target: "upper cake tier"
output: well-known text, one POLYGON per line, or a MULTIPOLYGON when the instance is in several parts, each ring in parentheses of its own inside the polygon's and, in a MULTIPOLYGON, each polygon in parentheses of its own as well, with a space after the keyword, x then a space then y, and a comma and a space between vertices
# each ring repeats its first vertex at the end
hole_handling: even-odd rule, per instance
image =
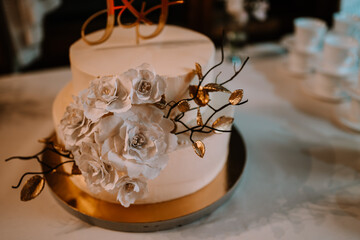
MULTIPOLYGON (((166 97, 170 100, 174 100, 180 98, 186 91, 195 74, 193 70, 195 62, 199 63, 206 70, 214 64, 215 48, 211 40, 207 37, 191 30, 175 26, 171 26, 167 25, 161 34, 155 38, 144 41, 137 45, 135 29, 115 28, 113 33, 107 41, 98 45, 90 46, 80 39, 71 46, 70 51, 70 56, 71 68, 73 80, 74 94, 88 87, 89 82, 98 76, 121 74, 144 63, 150 63, 159 75, 165 77, 167 84, 166 97)), ((141 26, 140 29, 143 34, 152 33, 155 26, 141 26)), ((89 40, 101 36, 103 30, 88 35, 89 40)))

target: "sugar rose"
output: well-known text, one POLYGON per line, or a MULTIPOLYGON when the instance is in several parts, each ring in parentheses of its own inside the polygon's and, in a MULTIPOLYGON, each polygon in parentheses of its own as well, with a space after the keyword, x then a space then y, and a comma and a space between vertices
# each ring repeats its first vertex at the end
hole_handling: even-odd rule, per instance
POLYGON ((161 96, 165 93, 166 83, 164 79, 158 75, 156 73, 152 67, 148 64, 143 64, 136 69, 129 70, 122 76, 132 82, 132 87, 130 97, 133 104, 140 104, 153 103, 157 102, 161 100, 161 96))
POLYGON ((123 114, 119 115, 110 116, 103 120, 99 126, 96 136, 98 142, 103 142, 102 151, 107 153, 108 160, 114 164, 117 168, 127 172, 130 177, 135 178, 143 176, 149 179, 155 178, 166 165, 168 160, 167 153, 175 149, 177 145, 177 139, 176 135, 170 133, 173 128, 173 124, 170 120, 163 117, 162 111, 150 105, 143 105, 139 106, 133 106, 131 110, 123 114))
POLYGON ((101 154, 101 149, 99 145, 95 143, 90 143, 84 142, 80 149, 81 154, 75 160, 86 181, 88 186, 91 191, 95 193, 99 192, 103 190, 110 191, 114 190, 119 179, 118 173, 111 163, 103 160, 101 154))
POLYGON ((118 190, 117 199, 124 207, 129 207, 131 203, 132 204, 138 199, 140 199, 144 197, 147 193, 147 186, 146 181, 143 180, 145 179, 133 179, 127 176, 123 176, 118 182, 117 187, 118 190))
POLYGON ((76 151, 79 146, 80 146, 82 141, 86 138, 90 136, 93 124, 85 117, 83 107, 81 101, 79 97, 73 97, 74 101, 67 107, 63 117, 60 122, 59 128, 59 132, 65 143, 65 148, 72 151, 76 151))
POLYGON ((101 77, 97 78, 91 82, 90 87, 86 92, 86 98, 84 102, 84 108, 85 116, 94 122, 97 122, 101 117, 110 112, 115 113, 120 113, 125 112, 131 108, 130 91, 131 87, 131 83, 125 79, 115 75, 116 76, 109 76, 101 77))

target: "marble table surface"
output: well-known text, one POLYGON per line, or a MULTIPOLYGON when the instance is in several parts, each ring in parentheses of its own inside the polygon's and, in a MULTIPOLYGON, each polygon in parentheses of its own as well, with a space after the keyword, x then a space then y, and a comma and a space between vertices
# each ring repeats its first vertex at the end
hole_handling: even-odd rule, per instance
MULTIPOLYGON (((40 150, 42 146, 36 141, 51 134, 54 130, 51 114, 52 103, 57 93, 72 77, 69 68, 63 68, 31 73, 5 76, 0 76, 0 235, 2 239, 140 239, 144 240, 181 239, 302 239, 360 239, 360 134, 353 133, 338 125, 336 119, 337 104, 321 102, 310 97, 301 87, 302 80, 289 75, 285 68, 284 59, 281 57, 253 58, 239 76, 231 85, 235 88, 243 88, 249 103, 237 109, 235 123, 245 139, 248 156, 246 169, 241 183, 230 200, 210 215, 191 224, 171 230, 144 234, 119 232, 103 229, 84 223, 63 210, 53 198, 48 188, 35 200, 28 202, 20 202, 20 191, 11 188, 25 171, 40 169, 35 161, 22 162, 14 161, 5 163, 3 159, 15 155, 30 155, 40 150)), ((231 73, 232 67, 229 63, 222 66, 223 76, 231 73)))

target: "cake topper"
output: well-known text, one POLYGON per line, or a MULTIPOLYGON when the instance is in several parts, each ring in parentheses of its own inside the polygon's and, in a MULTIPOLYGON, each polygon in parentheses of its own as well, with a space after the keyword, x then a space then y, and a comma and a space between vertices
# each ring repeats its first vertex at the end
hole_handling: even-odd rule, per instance
POLYGON ((161 0, 161 4, 154 6, 149 9, 145 10, 146 6, 146 1, 142 2, 142 6, 140 11, 134 8, 132 4, 135 0, 121 0, 123 5, 115 5, 115 0, 107 0, 107 9, 102 10, 97 12, 88 18, 83 25, 81 30, 81 34, 82 38, 86 43, 90 45, 94 45, 102 43, 106 41, 111 35, 113 31, 115 23, 115 11, 119 10, 117 17, 116 16, 118 25, 127 28, 136 28, 136 43, 139 44, 140 39, 150 39, 155 37, 159 35, 162 31, 165 26, 167 20, 168 14, 168 8, 170 5, 181 4, 185 1, 179 0, 170 2, 169 0, 161 0), (107 13, 107 22, 105 30, 103 35, 99 39, 95 40, 89 40, 86 36, 85 31, 89 24, 96 18, 101 15, 107 13), (152 34, 146 35, 142 35, 140 32, 140 24, 143 23, 150 25, 155 24, 147 18, 147 15, 154 11, 160 9, 161 13, 159 19, 157 27, 152 34), (123 24, 121 20, 122 15, 126 10, 130 11, 135 17, 136 19, 135 23, 127 24, 123 24))

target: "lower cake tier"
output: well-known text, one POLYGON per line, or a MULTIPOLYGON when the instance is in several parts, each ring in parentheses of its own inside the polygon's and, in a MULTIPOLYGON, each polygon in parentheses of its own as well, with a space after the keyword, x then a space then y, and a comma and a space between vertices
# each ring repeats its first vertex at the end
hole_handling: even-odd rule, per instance
MULTIPOLYGON (((225 165, 228 155, 228 149, 230 134, 210 134, 205 136, 202 140, 206 148, 206 152, 204 158, 199 158, 194 152, 192 144, 180 144, 176 150, 168 154, 169 158, 168 164, 157 178, 148 181, 147 185, 149 191, 145 198, 139 200, 134 204, 149 204, 167 201, 185 196, 194 193, 207 185, 218 175, 225 165)), ((58 133, 57 127, 65 112, 66 106, 70 104, 72 100, 73 88, 70 82, 58 95, 55 100, 53 106, 53 118, 56 131, 58 133)), ((88 188, 84 178, 81 176, 72 176, 71 179, 77 187, 95 197, 105 201, 116 202, 116 195, 104 191, 96 194, 92 193, 88 188)), ((61 142, 63 140, 57 139, 61 142)))

